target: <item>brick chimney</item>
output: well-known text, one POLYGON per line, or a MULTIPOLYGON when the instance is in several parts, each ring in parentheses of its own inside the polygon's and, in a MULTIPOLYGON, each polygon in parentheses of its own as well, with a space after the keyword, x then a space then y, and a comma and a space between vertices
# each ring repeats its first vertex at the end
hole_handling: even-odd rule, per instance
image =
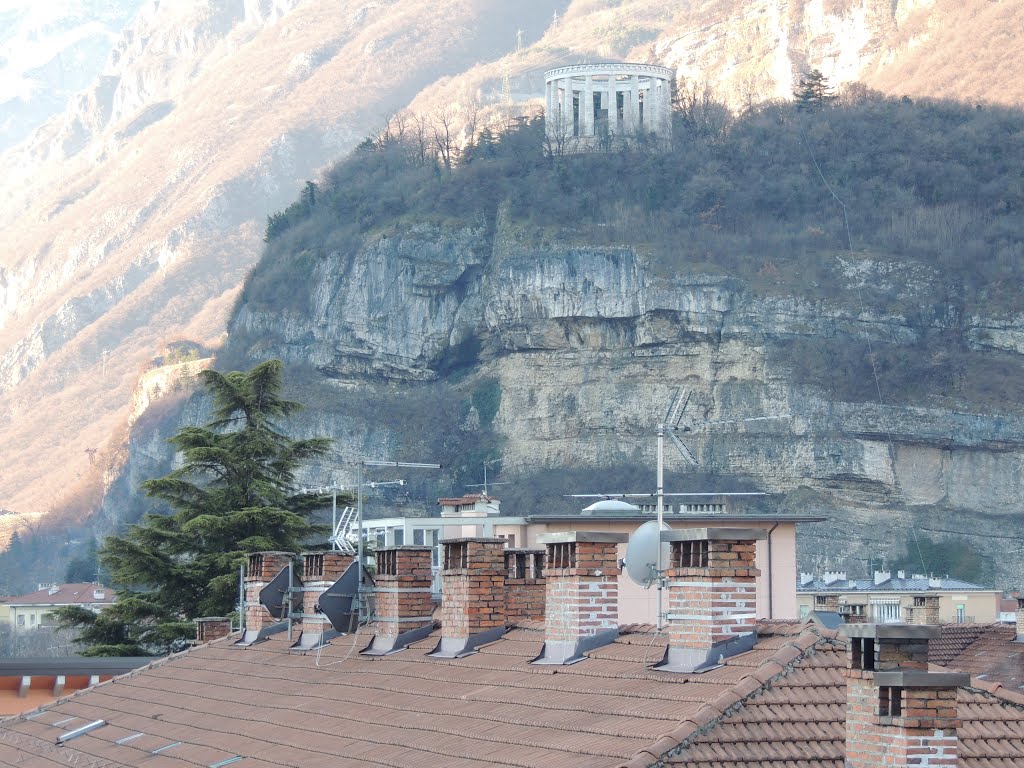
POLYGON ((432 546, 397 546, 378 549, 376 555, 375 613, 373 627, 375 634, 370 644, 360 652, 366 655, 386 655, 402 650, 410 643, 424 638, 433 630, 432 569, 432 546))
POLYGON ((540 535, 537 540, 546 546, 545 643, 540 655, 533 662, 540 664, 570 664, 583 660, 585 652, 611 642, 618 636, 618 580, 619 570, 617 546, 629 539, 625 533, 601 532, 563 532, 540 535))
POLYGON ((813 610, 818 611, 835 612, 839 612, 840 606, 840 595, 837 593, 827 593, 823 594, 815 594, 814 601, 813 610))
POLYGON ((756 579, 761 574, 755 566, 756 541, 768 538, 766 530, 745 528, 697 528, 662 532, 662 540, 670 543, 670 555, 666 570, 666 603, 669 643, 664 659, 655 667, 667 671, 700 672, 716 666, 722 658, 752 649, 756 637, 756 579))
POLYGON ((840 604, 839 611, 843 616, 845 622, 851 624, 862 624, 867 622, 867 604, 860 602, 845 602, 840 604))
POLYGON ((204 644, 227 636, 231 631, 231 620, 226 617, 202 617, 194 620, 196 627, 196 640, 197 644, 204 644))
POLYGON ((901 768, 957 765, 959 756, 957 704, 957 688, 969 684, 969 675, 957 673, 928 673, 928 643, 941 635, 938 627, 901 624, 861 624, 844 626, 842 631, 850 638, 845 676, 847 681, 846 764, 847 768, 901 768))
POLYGON ((940 625, 940 599, 938 595, 926 595, 924 596, 913 596, 913 605, 906 608, 906 623, 913 625, 940 625))
POLYGON ((505 569, 504 552, 505 538, 477 538, 443 539, 442 600, 441 611, 442 637, 431 655, 443 658, 458 658, 475 652, 476 647, 496 640, 504 634, 506 622, 505 605, 505 569))
POLYGON ((278 623, 260 602, 260 593, 275 576, 293 560, 295 554, 275 551, 267 551, 249 554, 244 582, 245 592, 245 628, 247 638, 253 631, 257 633, 278 623))
POLYGON ((341 576, 354 560, 354 556, 338 551, 337 550, 303 552, 301 623, 301 635, 294 647, 314 648, 328 638, 328 633, 334 633, 330 621, 318 608, 319 599, 341 576))
POLYGON ((510 626, 523 621, 544 620, 546 581, 544 570, 544 550, 520 549, 505 549, 506 576, 505 581, 506 607, 506 619, 510 626))

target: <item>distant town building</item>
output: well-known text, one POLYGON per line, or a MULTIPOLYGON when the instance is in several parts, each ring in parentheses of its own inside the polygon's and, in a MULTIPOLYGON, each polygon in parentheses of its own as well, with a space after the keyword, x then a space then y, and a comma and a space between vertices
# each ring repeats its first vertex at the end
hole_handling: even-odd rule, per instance
POLYGON ((815 611, 842 613, 848 622, 933 624, 948 623, 991 623, 999 621, 1002 593, 998 590, 952 578, 913 574, 908 578, 905 571, 876 571, 871 579, 848 579, 846 572, 827 572, 820 577, 807 573, 801 573, 797 589, 799 610, 802 618, 815 611))
POLYGON ((40 584, 36 591, 7 599, 6 606, 8 610, 7 621, 17 630, 26 630, 53 625, 53 613, 56 609, 72 606, 79 606, 98 612, 115 602, 115 592, 109 588, 97 583, 73 583, 60 585, 54 584, 40 584))
POLYGON ((671 107, 674 70, 651 64, 617 63, 580 64, 556 68, 545 72, 545 128, 549 144, 558 152, 585 151, 609 147, 614 139, 649 134, 663 140, 671 139, 671 107))

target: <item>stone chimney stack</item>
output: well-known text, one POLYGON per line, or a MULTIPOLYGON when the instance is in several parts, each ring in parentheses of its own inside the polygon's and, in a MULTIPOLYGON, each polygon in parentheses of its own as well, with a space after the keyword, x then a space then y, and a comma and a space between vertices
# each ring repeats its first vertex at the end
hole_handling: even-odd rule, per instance
POLYGON ((504 547, 506 539, 476 537, 443 540, 442 597, 441 615, 442 637, 431 655, 443 658, 458 658, 475 652, 476 647, 496 640, 504 634, 506 622, 505 605, 505 570, 504 547))
POLYGON ((901 624, 844 625, 842 630, 850 639, 845 676, 847 680, 846 765, 850 768, 905 768, 929 766, 957 766, 959 757, 957 702, 957 688, 969 684, 969 676, 963 673, 928 673, 928 643, 940 635, 939 627, 901 624))
POLYGON ((907 623, 913 625, 929 625, 934 626, 940 624, 940 599, 938 595, 913 596, 913 605, 906 610, 907 623))
POLYGON ((208 643, 227 636, 231 631, 231 620, 226 617, 204 617, 195 619, 196 631, 196 643, 201 644, 208 643))
POLYGON ((396 546, 378 549, 376 553, 377 565, 375 595, 374 637, 369 646, 360 652, 366 655, 387 655, 404 649, 410 643, 425 638, 433 630, 432 569, 432 546, 396 546))
POLYGON ((511 548, 505 550, 506 580, 506 620, 511 625, 524 621, 544 620, 546 581, 544 570, 544 550, 520 549, 511 548))
POLYGON ((537 540, 546 546, 545 643, 541 654, 533 663, 546 664, 570 664, 582 660, 584 652, 612 642, 618 634, 618 545, 628 540, 626 533, 600 532, 563 532, 540 535, 537 540))
POLYGON ((247 635, 267 628, 277 623, 260 602, 260 591, 284 568, 295 558, 293 553, 266 551, 249 554, 244 582, 245 600, 245 627, 247 635))
POLYGON ((328 618, 318 610, 319 599, 341 576, 354 560, 354 556, 338 551, 327 550, 304 552, 302 576, 303 584, 301 614, 301 635, 298 642, 298 647, 311 648, 317 646, 333 628, 328 618))
POLYGON ((1018 607, 1016 613, 1016 640, 1024 643, 1024 597, 1018 597, 1017 600, 1018 607))
POLYGON ((761 574, 755 566, 755 541, 768 538, 765 530, 741 528, 697 528, 662 532, 662 540, 670 543, 670 557, 667 566, 667 593, 666 602, 669 642, 665 657, 656 667, 666 671, 699 672, 718 664, 720 659, 751 649, 756 638, 756 579, 761 574))

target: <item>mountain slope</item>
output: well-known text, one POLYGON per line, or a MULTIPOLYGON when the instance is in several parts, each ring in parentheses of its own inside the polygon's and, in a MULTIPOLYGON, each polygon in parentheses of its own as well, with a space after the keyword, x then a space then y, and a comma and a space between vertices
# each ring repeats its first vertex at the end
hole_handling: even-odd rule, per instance
POLYGON ((169 342, 191 338, 208 349, 219 344, 242 277, 259 256, 266 215, 287 205, 322 165, 346 152, 389 114, 406 104, 425 115, 457 104, 461 121, 479 104, 486 117, 538 106, 544 68, 572 61, 627 58, 662 62, 677 68, 683 81, 707 82, 734 106, 790 94, 797 73, 817 65, 838 84, 860 80, 891 93, 1024 103, 1024 80, 1016 56, 1020 4, 941 0, 708 0, 681 4, 664 0, 535 0, 511 5, 490 0, 454 0, 439 8, 427 2, 276 0, 225 2, 148 3, 117 44, 105 71, 89 90, 24 144, 0 156, 0 222, 6 230, 0 270, 0 506, 31 515, 57 505, 69 482, 101 479, 121 443, 133 387, 169 342), (503 104, 502 79, 508 74, 513 105, 503 104), (513 51, 520 27, 525 48, 513 51))
MULTIPOLYGON (((380 120, 437 77, 460 70, 514 41, 514 22, 503 2, 453 2, 440 15, 432 2, 262 4, 164 3, 150 6, 125 35, 117 62, 73 113, 45 128, 30 144, 4 157, 3 219, 9 224, 0 276, 0 432, 5 449, 0 492, 3 506, 31 513, 52 499, 47 491, 88 470, 88 451, 115 445, 138 373, 168 340, 185 337, 212 344, 219 338, 234 290, 258 254, 266 214, 285 203, 320 164, 350 148, 380 120)), ((519 3, 515 15, 549 21, 552 3, 519 3)))

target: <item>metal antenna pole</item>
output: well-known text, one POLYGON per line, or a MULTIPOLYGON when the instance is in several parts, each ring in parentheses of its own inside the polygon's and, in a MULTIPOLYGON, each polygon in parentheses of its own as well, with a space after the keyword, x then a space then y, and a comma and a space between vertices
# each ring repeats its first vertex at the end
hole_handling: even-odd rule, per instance
POLYGON ((366 614, 362 604, 363 584, 364 535, 363 530, 363 499, 362 495, 363 483, 363 467, 365 462, 360 461, 357 466, 357 583, 357 593, 356 597, 357 615, 361 618, 366 614))
POLYGON ((246 621, 245 584, 245 572, 246 566, 244 561, 240 564, 239 571, 240 576, 239 585, 239 625, 240 631, 244 632, 246 628, 246 621))
POLYGON ((656 626, 659 633, 663 628, 663 603, 662 548, 660 537, 663 525, 664 510, 663 463, 663 457, 665 426, 662 422, 657 428, 657 504, 658 542, 656 559, 657 587, 657 604, 656 608, 657 622, 656 626))
POLYGON ((341 549, 336 540, 337 526, 337 487, 332 488, 332 516, 331 539, 332 549, 335 550, 341 549))
POLYGON ((394 461, 381 461, 362 459, 357 464, 357 561, 357 609, 360 620, 366 617, 366 611, 363 605, 363 578, 364 566, 363 562, 364 554, 363 512, 363 469, 367 466, 377 466, 396 467, 440 469, 442 465, 433 463, 400 462, 394 461))

